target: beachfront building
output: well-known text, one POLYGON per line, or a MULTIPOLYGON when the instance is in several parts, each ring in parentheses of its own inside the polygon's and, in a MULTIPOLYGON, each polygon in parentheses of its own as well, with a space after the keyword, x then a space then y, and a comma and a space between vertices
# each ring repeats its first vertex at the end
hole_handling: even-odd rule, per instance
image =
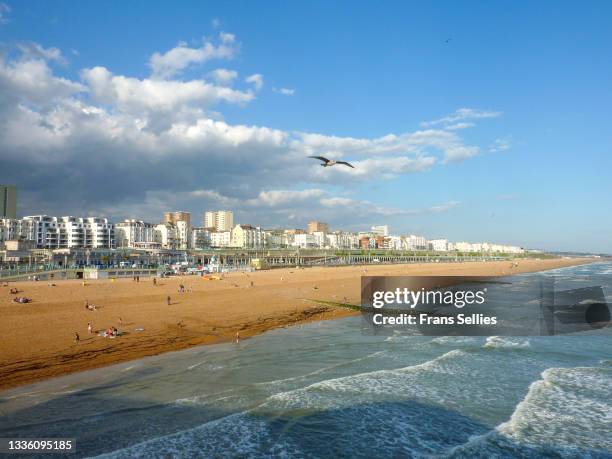
POLYGON ((357 236, 353 234, 341 232, 335 232, 327 235, 327 244, 329 248, 334 249, 347 249, 358 248, 359 240, 357 236))
POLYGON ((156 249, 161 247, 160 243, 156 241, 155 228, 154 224, 145 222, 140 220, 131 219, 127 219, 122 222, 115 224, 115 231, 116 247, 119 248, 156 249))
POLYGON ((422 236, 412 235, 403 237, 403 249, 411 251, 423 251, 428 249, 428 244, 426 238, 422 236))
POLYGON ((183 211, 175 211, 171 212, 164 212, 164 223, 174 224, 175 226, 179 221, 186 222, 189 227, 191 225, 190 218, 190 213, 183 211))
POLYGON ((16 219, 17 215, 17 188, 13 185, 0 185, 0 218, 16 219))
POLYGON ((260 227, 254 227, 251 225, 239 224, 234 227, 231 232, 231 240, 230 247, 249 248, 263 248, 265 244, 265 233, 260 227))
POLYGON ((103 248, 110 249, 115 248, 114 224, 108 222, 107 218, 95 217, 74 217, 70 216, 58 217, 43 215, 27 216, 22 219, 32 226, 32 237, 38 248, 54 249, 61 248, 103 248))
POLYGON ((177 244, 176 240, 177 240, 176 226, 172 223, 164 222, 154 226, 155 241, 161 248, 168 249, 176 249, 177 244))
POLYGON ((317 241, 313 234, 306 234, 302 233, 300 234, 295 234, 293 239, 292 246, 301 248, 306 249, 311 249, 318 248, 317 241))
POLYGON ((32 221, 22 219, 2 218, 0 221, 0 242, 11 240, 35 240, 35 226, 32 221))
POLYGON ((389 237, 385 237, 385 241, 384 243, 386 248, 390 250, 402 250, 403 248, 403 241, 401 237, 399 236, 387 236, 389 237))
POLYGON ((210 232, 210 247, 221 248, 229 247, 231 242, 231 231, 221 231, 217 232, 210 232))
POLYGON ((389 229, 388 225, 379 225, 377 226, 372 226, 371 229, 372 233, 376 235, 385 237, 389 236, 389 229))
POLYGON ((218 211, 209 211, 205 212, 204 217, 204 227, 208 228, 212 228, 213 230, 218 232, 231 231, 233 227, 233 212, 225 210, 220 210, 218 211))
POLYGON ((428 241, 429 249, 435 251, 445 252, 448 251, 448 240, 446 239, 433 239, 435 240, 430 240, 428 241))
POLYGON ((328 233, 329 231, 329 227, 327 223, 316 221, 310 221, 308 224, 307 233, 312 234, 317 232, 328 233))
POLYGON ((271 230, 264 230, 265 242, 265 246, 269 248, 283 248, 288 246, 288 236, 285 230, 279 229, 275 229, 271 230))
POLYGON ((194 227, 191 231, 191 247, 195 249, 202 249, 206 248, 211 247, 211 232, 209 228, 203 227, 194 227))
POLYGON ((317 231, 318 232, 313 232, 312 235, 314 239, 316 248, 324 248, 328 247, 328 241, 327 236, 325 232, 317 231))
POLYGON ((187 250, 191 247, 192 233, 190 224, 188 220, 178 220, 175 222, 176 238, 176 248, 180 250, 187 250))

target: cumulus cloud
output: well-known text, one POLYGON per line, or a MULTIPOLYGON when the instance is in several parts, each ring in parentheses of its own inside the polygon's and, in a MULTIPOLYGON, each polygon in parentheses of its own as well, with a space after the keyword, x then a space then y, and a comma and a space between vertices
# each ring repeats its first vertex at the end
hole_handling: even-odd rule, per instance
MULTIPOLYGON (((235 208, 249 223, 275 225, 291 219, 297 225, 304 219, 325 218, 331 221, 366 221, 369 215, 401 216, 446 210, 439 206, 428 209, 395 209, 351 198, 356 183, 384 180, 427 171, 447 163, 477 155, 480 147, 468 144, 460 137, 461 129, 427 128, 370 138, 326 135, 314 132, 287 131, 265 126, 228 123, 218 112, 225 104, 244 105, 255 98, 253 90, 263 86, 262 74, 252 74, 246 81, 254 88, 242 90, 228 85, 238 77, 233 70, 219 69, 207 73, 212 79, 183 80, 173 77, 190 65, 212 59, 207 43, 216 49, 222 46, 235 49, 236 37, 223 32, 214 44, 207 42, 195 49, 181 44, 177 52, 157 53, 152 78, 142 78, 114 73, 106 67, 96 66, 80 70, 80 79, 67 79, 57 75, 53 67, 61 62, 61 51, 30 44, 0 56, 0 181, 12 181, 19 170, 20 213, 77 214, 103 214, 113 218, 137 217, 158 220, 164 210, 179 208, 200 212, 207 208, 235 208), (356 169, 344 167, 322 168, 308 155, 319 155, 351 161, 356 169)), ((479 116, 462 108, 461 116, 474 120, 479 116)))
POLYGON ((218 38, 219 43, 217 44, 210 40, 204 39, 202 45, 198 47, 189 47, 186 42, 181 42, 175 47, 164 53, 155 52, 150 58, 149 63, 152 73, 152 78, 163 79, 172 77, 180 73, 192 64, 201 64, 213 59, 231 59, 236 55, 238 48, 235 42, 235 36, 232 34, 221 32, 218 38))
POLYGON ((114 75, 107 69, 103 67, 95 67, 81 71, 81 78, 88 86, 95 101, 104 104, 109 104, 123 111, 134 113, 145 110, 160 111, 173 111, 185 107, 209 107, 221 101, 242 104, 248 102, 254 98, 251 93, 211 84, 201 80, 185 81, 175 81, 131 78, 120 75, 114 75))
POLYGON ((234 80, 238 77, 238 73, 236 71, 223 68, 219 68, 212 71, 211 76, 217 83, 224 86, 232 84, 234 80))
POLYGON ((249 76, 244 80, 248 83, 252 84, 256 90, 260 90, 263 86, 263 76, 260 74, 254 74, 249 76))

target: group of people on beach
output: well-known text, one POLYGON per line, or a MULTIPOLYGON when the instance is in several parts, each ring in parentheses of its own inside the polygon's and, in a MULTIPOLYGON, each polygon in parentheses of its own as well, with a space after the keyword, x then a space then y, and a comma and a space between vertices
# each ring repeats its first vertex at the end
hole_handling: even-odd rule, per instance
MULTIPOLYGON (((15 296, 12 300, 13 303, 24 304, 33 302, 32 301, 32 299, 24 296, 15 296)), ((12 287, 14 288, 10 288, 9 293, 11 295, 16 295, 21 292, 16 288, 12 287)), ((8 286, 8 282, 3 285, 8 286)))

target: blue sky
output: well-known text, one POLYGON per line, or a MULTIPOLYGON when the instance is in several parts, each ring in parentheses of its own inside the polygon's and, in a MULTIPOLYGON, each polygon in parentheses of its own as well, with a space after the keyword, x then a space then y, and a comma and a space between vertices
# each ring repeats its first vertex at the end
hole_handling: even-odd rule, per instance
POLYGON ((209 208, 235 208, 238 220, 264 226, 300 226, 313 217, 330 221, 333 228, 366 229, 373 224, 389 224, 393 233, 414 233, 453 240, 488 241, 557 250, 612 252, 611 157, 612 134, 609 128, 612 84, 610 3, 526 2, 303 2, 179 2, 4 2, 0 27, 4 73, 0 73, 0 106, 5 142, 0 139, 0 181, 19 184, 21 213, 104 213, 113 218, 136 217, 155 220, 167 208, 183 208, 198 214, 209 208), (174 94, 184 90, 185 97, 160 109, 128 95, 123 99, 115 92, 133 90, 150 101, 154 94, 144 92, 150 80, 186 84, 193 81, 212 82, 216 68, 237 72, 231 83, 215 83, 214 96, 199 98, 186 87, 162 87, 174 94), (231 127, 258 127, 267 131, 229 133, 227 138, 197 137, 201 143, 185 145, 180 134, 192 141, 188 128, 208 120, 222 121, 231 127), (363 175, 318 168, 308 153, 325 154, 355 162, 363 175), (204 50, 207 42, 216 50, 227 44, 228 54, 177 64, 168 51, 204 50), (102 110, 97 126, 115 126, 103 134, 76 118, 74 104, 79 102, 78 113, 102 110), (33 64, 44 66, 45 86, 35 88, 24 83, 33 64), (376 152, 375 138, 417 134, 408 143, 392 140, 388 150, 376 152), (154 132, 141 137, 116 127, 122 123, 154 132), (154 53, 166 58, 164 75, 152 67, 154 53), (419 160, 397 172, 398 157, 419 160), (334 142, 338 138, 360 139, 360 147, 334 142), (53 127, 38 136, 27 123, 53 127), (261 75, 262 87, 243 81, 253 74, 261 75), (302 133, 321 135, 313 146, 302 133), (449 150, 459 146, 463 153, 453 158, 449 150), (21 120, 19 126, 6 126, 12 118, 21 120), (237 91, 226 98, 223 87, 237 91))

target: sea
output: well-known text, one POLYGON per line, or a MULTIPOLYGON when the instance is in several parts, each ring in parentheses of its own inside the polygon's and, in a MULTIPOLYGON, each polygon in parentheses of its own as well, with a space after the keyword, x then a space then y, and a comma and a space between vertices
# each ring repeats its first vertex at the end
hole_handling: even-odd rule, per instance
MULTIPOLYGON (((0 438, 76 438, 76 451, 69 457, 130 458, 202 457, 207 458, 405 458, 585 458, 612 458, 612 327, 567 335, 518 337, 498 336, 449 337, 416 336, 399 332, 383 336, 363 333, 360 316, 274 330, 238 343, 203 346, 65 376, 0 393, 0 438)), ((608 303, 612 303, 612 263, 599 263, 544 272, 579 285, 582 278, 595 279, 602 286, 608 303)))

